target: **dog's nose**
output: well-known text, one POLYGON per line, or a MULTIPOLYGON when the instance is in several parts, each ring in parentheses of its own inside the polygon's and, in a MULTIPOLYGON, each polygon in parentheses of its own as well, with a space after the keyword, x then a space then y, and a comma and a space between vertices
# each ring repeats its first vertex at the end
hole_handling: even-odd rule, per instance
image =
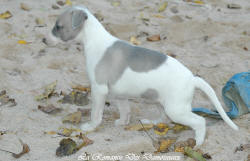
POLYGON ((44 44, 49 45, 47 43, 47 39, 45 38, 43 38, 42 41, 44 44))

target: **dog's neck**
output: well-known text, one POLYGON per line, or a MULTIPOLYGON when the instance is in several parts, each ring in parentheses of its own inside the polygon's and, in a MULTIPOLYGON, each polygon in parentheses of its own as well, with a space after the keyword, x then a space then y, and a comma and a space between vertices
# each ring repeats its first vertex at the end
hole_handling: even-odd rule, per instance
POLYGON ((106 30, 100 22, 96 19, 94 15, 93 16, 90 12, 86 12, 88 13, 88 19, 84 25, 83 29, 79 36, 80 39, 84 45, 85 52, 85 56, 88 57, 92 56, 91 57, 99 55, 97 54, 102 54, 102 50, 106 49, 107 45, 110 44, 110 41, 114 41, 116 38, 114 37, 108 32, 106 30), (93 50, 97 51, 93 53, 93 50), (101 52, 96 52, 99 51, 101 52), (92 52, 89 52, 90 51, 92 52), (92 55, 89 55, 90 54, 92 55), (94 54, 96 55, 93 55, 94 54))

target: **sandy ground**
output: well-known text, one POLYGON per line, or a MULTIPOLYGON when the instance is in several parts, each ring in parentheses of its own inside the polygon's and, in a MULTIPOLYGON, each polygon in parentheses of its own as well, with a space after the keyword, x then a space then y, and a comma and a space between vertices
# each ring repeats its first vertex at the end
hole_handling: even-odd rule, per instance
MULTIPOLYGON (((61 45, 51 48, 46 47, 40 40, 51 30, 57 15, 61 13, 64 7, 56 10, 51 8, 52 4, 56 4, 56 0, 44 0, 40 1, 28 0, 0 0, 0 12, 10 11, 14 16, 7 20, 0 20, 0 90, 7 90, 8 94, 17 101, 17 107, 0 106, 0 130, 9 130, 7 134, 0 137, 0 148, 18 153, 22 149, 18 141, 18 137, 30 146, 31 151, 19 159, 15 159, 8 153, 0 151, 0 161, 15 160, 22 161, 26 160, 53 161, 69 161, 77 160, 78 156, 85 152, 91 154, 99 152, 105 155, 127 154, 131 152, 139 155, 142 151, 151 153, 155 150, 150 139, 144 132, 132 131, 126 131, 121 127, 114 127, 115 114, 118 110, 112 106, 105 108, 103 123, 97 131, 87 135, 90 139, 94 140, 94 144, 83 148, 75 154, 69 157, 57 158, 55 152, 62 138, 43 134, 47 131, 55 131, 60 127, 79 127, 79 125, 63 124, 61 118, 80 107, 73 105, 57 104, 55 98, 48 101, 63 109, 62 112, 55 115, 48 115, 37 109, 37 105, 42 104, 34 100, 34 97, 42 92, 42 87, 58 79, 57 92, 63 91, 68 92, 73 84, 90 85, 86 74, 82 46, 77 44, 61 45), (41 18, 45 23, 46 27, 36 27, 35 18, 41 18), (31 11, 23 11, 20 6, 21 1, 31 7, 31 11), (25 45, 16 43, 20 40, 25 40, 31 43, 25 45)), ((146 0, 120 1, 120 6, 113 6, 111 0, 74 0, 72 4, 82 4, 88 7, 92 13, 100 13, 104 19, 102 23, 114 34, 121 39, 129 40, 130 36, 137 36, 142 46, 160 51, 167 54, 175 54, 177 59, 188 67, 194 74, 198 74, 210 83, 215 90, 222 103, 221 90, 228 79, 236 73, 250 70, 250 48, 250 3, 246 0, 235 1, 242 9, 228 9, 226 4, 234 2, 232 0, 207 0, 203 6, 194 6, 182 1, 169 1, 167 8, 164 12, 158 13, 159 4, 164 1, 156 0, 152 1, 146 0), (156 42, 148 42, 143 31, 151 35, 160 34, 163 40, 156 42), (142 15, 150 21, 141 20, 142 15), (154 15, 164 16, 160 18, 154 15)), ((234 149, 241 144, 250 143, 250 114, 234 120, 240 129, 237 133, 220 120, 207 119, 207 134, 205 142, 200 148, 205 152, 211 154, 214 161, 245 161, 250 150, 234 153, 234 149)), ((137 124, 139 119, 153 119, 159 117, 161 111, 157 105, 131 102, 133 114, 132 115, 131 124, 137 124)), ((212 108, 210 102, 203 93, 197 91, 193 103, 194 107, 202 107, 212 108)), ((181 140, 194 136, 193 130, 188 130, 174 136, 181 140)), ((82 122, 86 122, 90 118, 86 116, 82 118, 82 122)), ((88 104, 85 108, 91 108, 88 104)))

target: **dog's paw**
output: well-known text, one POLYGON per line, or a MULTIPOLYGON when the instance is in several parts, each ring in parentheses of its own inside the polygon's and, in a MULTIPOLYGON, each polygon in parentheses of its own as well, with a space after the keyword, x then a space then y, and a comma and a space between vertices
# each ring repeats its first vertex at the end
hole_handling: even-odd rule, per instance
POLYGON ((195 138, 196 142, 196 146, 201 146, 203 144, 204 140, 204 139, 200 137, 197 137, 195 138))
POLYGON ((116 120, 115 121, 115 126, 127 125, 128 123, 129 122, 123 119, 118 119, 116 120))
POLYGON ((82 131, 88 132, 86 131, 91 131, 96 130, 94 129, 98 126, 96 125, 95 124, 91 122, 87 122, 87 123, 81 125, 81 127, 80 127, 82 131))

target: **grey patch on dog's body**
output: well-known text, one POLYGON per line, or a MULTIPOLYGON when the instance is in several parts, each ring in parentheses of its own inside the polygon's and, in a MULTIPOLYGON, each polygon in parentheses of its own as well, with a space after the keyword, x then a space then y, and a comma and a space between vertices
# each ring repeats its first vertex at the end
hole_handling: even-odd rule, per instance
POLYGON ((143 93, 141 94, 141 98, 150 99, 150 100, 154 100, 158 99, 159 95, 157 91, 153 89, 149 89, 147 90, 143 93))
POLYGON ((136 72, 148 72, 152 70, 156 69, 160 66, 167 60, 167 56, 159 52, 144 48, 131 45, 123 41, 119 40, 107 49, 99 63, 97 65, 95 70, 95 74, 97 83, 104 84, 109 84, 107 85, 114 84, 120 78, 127 67, 136 72))

